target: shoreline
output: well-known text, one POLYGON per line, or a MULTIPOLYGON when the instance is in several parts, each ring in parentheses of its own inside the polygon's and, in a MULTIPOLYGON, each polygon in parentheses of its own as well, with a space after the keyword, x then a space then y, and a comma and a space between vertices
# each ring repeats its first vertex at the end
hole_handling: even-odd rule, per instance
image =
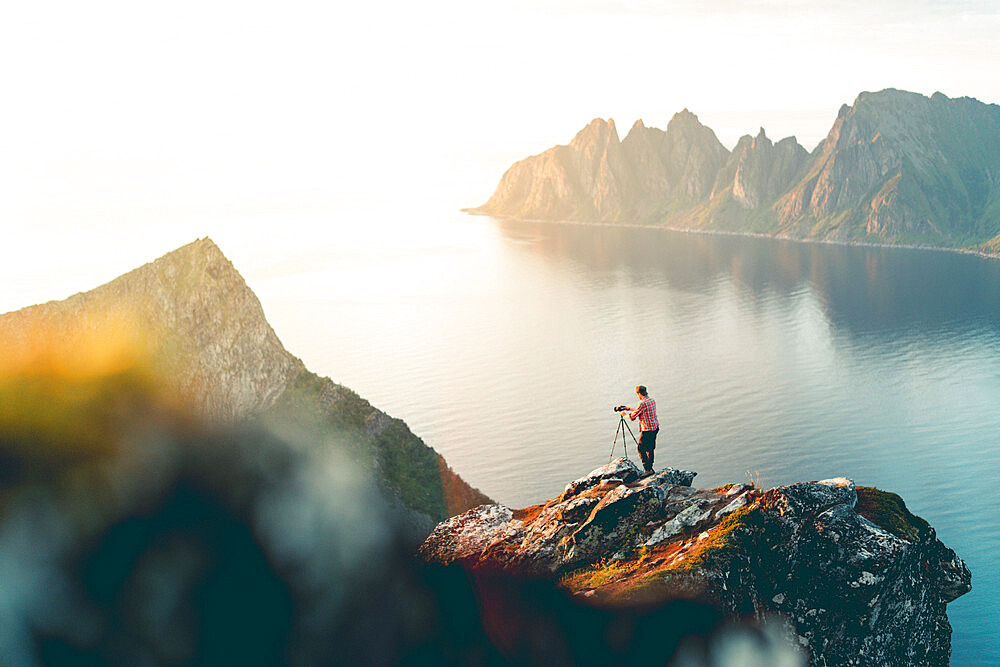
POLYGON ((893 248, 955 253, 979 257, 983 259, 994 261, 1000 260, 1000 252, 995 253, 965 248, 954 248, 926 245, 881 243, 864 241, 853 241, 829 239, 811 239, 755 232, 747 232, 680 227, 665 225, 630 223, 616 223, 570 220, 553 220, 522 218, 492 214, 472 208, 463 208, 459 211, 470 215, 488 217, 502 221, 524 222, 536 224, 568 225, 635 229, 647 229, 678 232, 688 234, 745 237, 787 241, 805 244, 820 244, 858 247, 893 248))

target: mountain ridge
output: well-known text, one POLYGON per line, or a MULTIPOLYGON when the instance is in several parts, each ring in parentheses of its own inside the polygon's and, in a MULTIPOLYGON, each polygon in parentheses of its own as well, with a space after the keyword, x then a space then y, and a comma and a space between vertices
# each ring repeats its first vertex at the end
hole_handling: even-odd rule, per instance
MULTIPOLYGON (((579 177, 572 158, 591 149, 582 130, 571 143, 516 162, 504 175, 489 201, 466 212, 527 220, 635 224, 701 232, 747 233, 803 240, 946 248, 991 254, 1000 251, 1000 107, 967 97, 950 98, 938 92, 930 97, 894 89, 860 93, 852 105, 844 104, 826 137, 810 153, 789 136, 773 144, 762 129, 756 137, 744 134, 730 152, 687 108, 674 116, 664 131, 637 121, 621 144, 624 159, 603 160, 600 180, 579 177), (546 168, 545 161, 558 154, 564 157, 560 169, 546 168)), ((613 126, 613 120, 594 119, 588 126, 613 126)))
POLYGON ((448 466, 444 458, 411 432, 405 423, 380 411, 349 389, 310 372, 302 361, 287 351, 267 321, 262 306, 235 267, 212 240, 206 237, 181 247, 89 291, 0 315, 0 341, 9 355, 43 341, 67 341, 89 333, 124 327, 174 393, 187 399, 187 407, 207 423, 222 428, 258 420, 283 429, 311 427, 303 437, 345 450, 374 475, 388 501, 407 515, 415 535, 426 534, 438 520, 490 500, 468 484, 448 466))

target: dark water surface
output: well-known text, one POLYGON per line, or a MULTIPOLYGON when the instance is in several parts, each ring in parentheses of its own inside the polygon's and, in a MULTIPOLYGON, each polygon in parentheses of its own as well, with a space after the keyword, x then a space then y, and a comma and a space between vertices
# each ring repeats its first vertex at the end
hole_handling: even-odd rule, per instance
POLYGON ((696 486, 710 487, 755 473, 764 487, 840 475, 901 494, 911 511, 932 522, 942 540, 966 560, 973 573, 973 591, 950 605, 955 665, 1000 663, 1000 262, 945 252, 824 245, 619 228, 514 223, 455 216, 398 243, 351 237, 316 248, 315 255, 254 281, 281 338, 315 370, 351 387, 380 407, 403 419, 469 481, 497 500, 517 507, 535 503, 558 493, 566 482, 607 461, 617 420, 611 406, 634 402, 633 386, 645 383, 658 404, 661 426, 655 462, 697 471, 696 486))

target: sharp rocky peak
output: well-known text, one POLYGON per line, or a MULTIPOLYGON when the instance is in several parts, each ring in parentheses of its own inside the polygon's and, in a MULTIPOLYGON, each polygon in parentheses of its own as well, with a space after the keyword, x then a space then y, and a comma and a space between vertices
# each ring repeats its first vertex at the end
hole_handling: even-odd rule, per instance
POLYGON ((694 113, 685 108, 675 114, 668 123, 667 127, 667 131, 688 129, 692 128, 696 129, 705 127, 694 113))
POLYGON ((232 422, 255 414, 271 405, 302 368, 302 362, 287 352, 267 321, 260 302, 235 267, 212 240, 206 237, 189 243, 92 290, 65 299, 27 308, 0 316, 0 334, 21 331, 37 331, 44 325, 47 338, 71 340, 79 331, 100 330, 115 322, 125 322, 152 351, 154 364, 163 370, 164 377, 193 400, 193 406, 213 421, 232 422))
POLYGON ((609 141, 613 141, 617 143, 619 140, 614 120, 610 119, 595 118, 586 126, 576 134, 570 143, 570 147, 581 148, 596 142, 605 143, 609 141))

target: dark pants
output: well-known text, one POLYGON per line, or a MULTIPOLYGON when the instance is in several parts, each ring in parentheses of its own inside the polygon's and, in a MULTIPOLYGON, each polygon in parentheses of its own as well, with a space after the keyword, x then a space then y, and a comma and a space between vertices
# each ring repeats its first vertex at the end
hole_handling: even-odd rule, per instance
POLYGON ((659 428, 651 431, 640 431, 640 436, 638 446, 639 454, 644 467, 645 471, 649 472, 653 471, 653 466, 655 443, 659 428))

